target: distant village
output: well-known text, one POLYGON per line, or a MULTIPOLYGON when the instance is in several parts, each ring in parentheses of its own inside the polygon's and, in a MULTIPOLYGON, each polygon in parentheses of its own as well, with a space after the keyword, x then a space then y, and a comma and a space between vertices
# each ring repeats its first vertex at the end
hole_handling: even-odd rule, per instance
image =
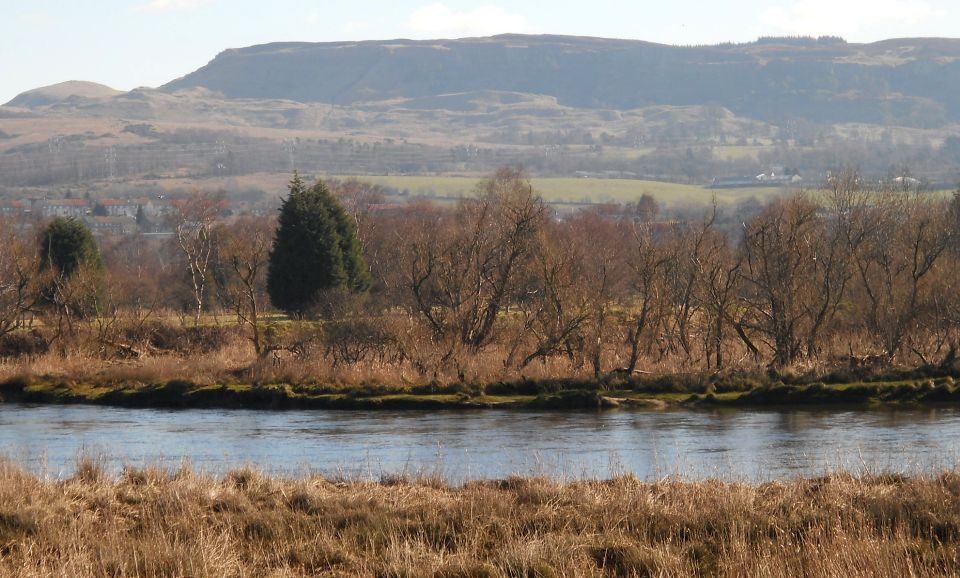
MULTIPOLYGON (((128 235, 137 233, 163 235, 171 233, 170 217, 176 213, 178 204, 184 200, 159 195, 153 198, 145 197, 122 199, 103 198, 99 199, 77 198, 0 200, 0 217, 12 218, 28 226, 32 220, 59 217, 70 217, 80 220, 96 235, 128 235)), ((265 209, 262 205, 243 201, 231 201, 222 199, 221 214, 225 216, 262 214, 265 209)))

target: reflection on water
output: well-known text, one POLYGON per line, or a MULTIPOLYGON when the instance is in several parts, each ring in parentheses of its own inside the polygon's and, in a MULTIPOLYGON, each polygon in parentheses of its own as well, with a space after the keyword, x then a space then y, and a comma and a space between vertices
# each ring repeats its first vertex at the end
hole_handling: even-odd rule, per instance
POLYGON ((907 471, 927 470, 955 466, 960 432, 960 410, 949 409, 850 411, 776 411, 756 410, 583 412, 579 413, 500 411, 450 412, 364 412, 205 410, 140 410, 83 406, 36 406, 0 404, 0 452, 53 475, 68 474, 77 456, 84 452, 106 454, 112 466, 189 460, 193 466, 215 474, 248 461, 275 474, 292 475, 309 470, 332 475, 373 476, 403 472, 435 472, 455 481, 470 478, 533 474, 566 477, 602 477, 629 472, 645 479, 677 474, 692 478, 711 477, 765 479, 818 474, 837 468, 907 471))

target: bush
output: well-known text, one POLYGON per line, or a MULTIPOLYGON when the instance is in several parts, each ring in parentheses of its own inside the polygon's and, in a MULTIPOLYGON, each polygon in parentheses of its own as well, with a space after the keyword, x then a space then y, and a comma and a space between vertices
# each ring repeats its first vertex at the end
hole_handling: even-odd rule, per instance
POLYGON ((153 323, 125 329, 124 338, 131 342, 151 347, 162 352, 173 352, 181 354, 203 354, 219 350, 229 341, 230 329, 217 326, 184 327, 158 323, 153 323))
POLYGON ((18 332, 10 333, 0 337, 0 358, 8 358, 31 357, 42 355, 49 351, 49 341, 38 331, 34 329, 28 332, 18 332))
POLYGON ((359 363, 366 360, 378 359, 383 360, 387 355, 387 350, 392 342, 392 336, 383 328, 383 324, 369 318, 349 318, 324 324, 323 331, 323 341, 327 355, 331 357, 335 365, 359 363))

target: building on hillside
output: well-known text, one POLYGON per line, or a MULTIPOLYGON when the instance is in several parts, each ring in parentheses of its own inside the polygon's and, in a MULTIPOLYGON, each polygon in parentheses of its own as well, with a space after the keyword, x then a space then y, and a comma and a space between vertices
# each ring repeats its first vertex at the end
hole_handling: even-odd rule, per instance
POLYGON ((11 217, 20 217, 31 213, 31 205, 28 201, 18 200, 9 200, 7 201, 0 201, 0 216, 11 217))
POLYGON ((155 199, 150 199, 148 204, 144 204, 144 214, 150 218, 163 217, 174 214, 177 208, 173 200, 160 196, 155 199))
POLYGON ((372 203, 367 205, 367 210, 372 213, 382 214, 393 213, 397 213, 402 211, 408 206, 401 203, 372 203))
POLYGON ((84 218, 84 222, 94 235, 127 235, 135 233, 138 229, 136 221, 134 217, 126 216, 88 216, 84 218))
POLYGON ((145 215, 153 215, 153 201, 148 198, 140 198, 138 199, 125 199, 121 200, 115 199, 103 199, 97 202, 98 206, 102 207, 103 216, 118 216, 135 217, 142 206, 145 215))
POLYGON ((33 208, 34 213, 38 214, 43 217, 67 217, 82 218, 93 211, 89 201, 82 199, 48 199, 36 201, 33 208))

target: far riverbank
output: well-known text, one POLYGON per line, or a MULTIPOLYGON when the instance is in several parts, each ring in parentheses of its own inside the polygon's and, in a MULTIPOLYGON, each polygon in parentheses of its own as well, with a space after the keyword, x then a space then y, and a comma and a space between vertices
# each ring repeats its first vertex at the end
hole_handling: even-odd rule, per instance
POLYGON ((116 383, 90 383, 65 380, 30 380, 14 378, 0 384, 0 402, 43 404, 88 404, 136 408, 303 409, 352 410, 445 410, 515 409, 566 410, 656 409, 725 406, 742 407, 847 406, 851 407, 953 405, 960 406, 960 390, 951 376, 931 377, 914 373, 901 375, 875 381, 790 383, 779 381, 760 383, 744 380, 733 380, 698 383, 689 379, 654 379, 521 381, 486 384, 457 383, 394 387, 376 383, 355 385, 307 383, 303 384, 197 383, 184 380, 173 380, 157 383, 122 382, 116 383))

